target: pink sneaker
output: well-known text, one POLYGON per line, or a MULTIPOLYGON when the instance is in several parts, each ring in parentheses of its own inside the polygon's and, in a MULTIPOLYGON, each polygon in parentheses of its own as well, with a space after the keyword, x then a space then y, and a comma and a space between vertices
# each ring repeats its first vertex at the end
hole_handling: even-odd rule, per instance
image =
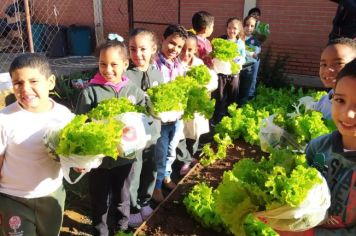
POLYGON ((180 175, 186 175, 189 171, 191 169, 190 164, 191 163, 186 163, 181 167, 180 171, 180 175))
POLYGON ((188 173, 192 166, 194 166, 199 162, 196 158, 192 158, 192 159, 190 163, 186 163, 182 166, 180 171, 180 175, 186 175, 188 173))

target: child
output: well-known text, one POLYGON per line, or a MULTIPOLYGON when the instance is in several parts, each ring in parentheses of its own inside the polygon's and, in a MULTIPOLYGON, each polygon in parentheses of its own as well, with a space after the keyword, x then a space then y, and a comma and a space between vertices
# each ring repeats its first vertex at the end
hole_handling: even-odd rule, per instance
POLYGON ((263 23, 260 20, 261 15, 261 11, 259 8, 255 7, 255 8, 250 9, 248 13, 248 16, 251 16, 255 18, 256 20, 256 25, 253 34, 261 44, 265 41, 266 41, 267 37, 269 34, 270 33, 269 28, 269 24, 263 23))
POLYGON ((227 34, 220 37, 234 42, 237 44, 239 54, 241 54, 235 59, 235 63, 238 63, 241 67, 245 64, 246 60, 245 38, 244 29, 242 23, 238 18, 234 17, 227 19, 226 28, 226 32, 227 34))
POLYGON ((43 142, 43 137, 46 129, 54 125, 68 123, 75 116, 68 109, 49 98, 49 91, 55 87, 55 77, 52 73, 48 60, 43 56, 36 54, 22 54, 14 59, 10 66, 9 72, 12 80, 13 88, 17 101, 6 107, 0 113, 0 130, 1 134, 0 151, 0 235, 59 235, 63 217, 65 193, 62 183, 63 174, 61 170, 59 162, 54 161, 49 155, 43 142))
POLYGON ((251 99, 254 97, 256 84, 257 74, 258 69, 259 65, 259 55, 261 51, 260 43, 253 35, 256 23, 256 19, 252 16, 248 16, 243 20, 245 37, 246 51, 246 59, 247 63, 252 63, 251 70, 245 70, 242 77, 240 81, 240 86, 239 105, 242 105, 246 103, 246 101, 251 99))
POLYGON ((255 8, 251 8, 248 13, 248 16, 251 16, 253 17, 257 20, 256 27, 260 21, 261 11, 258 7, 253 7, 255 8))
POLYGON ((309 164, 317 168, 326 179, 331 193, 331 205, 328 211, 328 218, 321 226, 314 229, 314 235, 340 235, 347 236, 356 235, 356 201, 355 197, 356 191, 355 187, 356 185, 356 98, 355 94, 356 88, 356 58, 344 67, 336 77, 335 88, 332 100, 332 118, 335 122, 337 130, 329 134, 317 138, 311 141, 307 147, 306 154, 309 164))
MULTIPOLYGON (((198 48, 198 40, 196 35, 188 30, 188 36, 184 46, 179 56, 179 60, 183 67, 184 73, 186 73, 191 67, 195 66, 204 65, 204 62, 199 58, 196 55, 198 48)), ((199 141, 199 136, 195 141, 188 139, 186 140, 187 146, 190 152, 188 158, 180 158, 178 155, 178 159, 185 163, 181 167, 180 171, 180 175, 186 175, 189 171, 191 169, 191 165, 197 162, 197 160, 191 156, 193 156, 197 150, 199 141)), ((188 127, 185 127, 186 122, 185 124, 180 126, 179 134, 181 133, 188 127)), ((203 122, 203 120, 199 120, 203 122)))
MULTIPOLYGON (((133 160, 124 159, 120 157, 115 161, 112 157, 105 157, 102 164, 96 169, 89 171, 89 192, 91 200, 92 220, 94 235, 112 235, 118 230, 125 231, 128 227, 128 223, 130 212, 130 196, 129 191, 132 172, 132 164, 133 160)), ((99 72, 90 80, 89 85, 80 95, 76 109, 76 113, 81 114, 86 113, 98 105, 101 101, 115 97, 128 97, 134 104, 145 105, 145 96, 141 89, 136 86, 125 76, 123 76, 123 72, 128 66, 128 53, 124 43, 114 40, 109 40, 98 48, 99 60, 99 72)))
MULTIPOLYGON (((219 123, 223 116, 227 115, 227 110, 228 106, 232 104, 237 102, 238 98, 239 88, 239 74, 233 75, 227 75, 219 74, 219 85, 217 90, 212 94, 216 101, 215 106, 215 110, 212 123, 214 124, 219 123)), ((244 65, 246 61, 245 38, 243 28, 241 21, 238 18, 234 17, 228 19, 226 25, 226 35, 221 36, 221 38, 226 39, 232 41, 236 43, 240 55, 233 61, 240 65, 240 69, 244 65)))
POLYGON ((314 104, 313 109, 322 112, 325 119, 331 119, 331 97, 333 93, 332 87, 333 89, 335 82, 336 76, 343 67, 347 63, 356 58, 356 41, 348 38, 338 38, 340 39, 331 40, 321 54, 320 63, 319 75, 322 82, 326 88, 330 90, 327 95, 323 96, 319 101, 314 104))
MULTIPOLYGON (((170 176, 172 171, 171 168, 172 164, 176 157, 175 152, 177 147, 175 143, 171 143, 175 135, 181 135, 176 133, 175 129, 179 129, 180 122, 178 120, 173 122, 161 123, 161 136, 157 141, 155 149, 155 155, 157 170, 157 176, 156 185, 152 197, 156 202, 160 202, 164 200, 164 197, 162 193, 162 182, 168 189, 174 189, 176 185, 171 180, 170 176)), ((161 49, 155 61, 157 67, 162 73, 165 83, 172 81, 178 76, 184 74, 182 66, 177 59, 184 45, 187 38, 187 32, 183 26, 177 25, 169 25, 166 29, 163 35, 164 39, 162 43, 161 49)), ((185 146, 184 153, 188 154, 185 146)))
POLYGON ((338 5, 334 18, 332 22, 332 29, 329 35, 329 41, 342 37, 348 37, 346 38, 356 39, 356 5, 354 0, 329 0, 336 3, 338 4, 338 5))
MULTIPOLYGON (((139 28, 132 31, 129 36, 129 51, 132 64, 130 65, 128 70, 124 73, 128 78, 145 92, 151 87, 163 83, 163 78, 159 70, 156 69, 152 63, 157 51, 157 39, 154 32, 149 30, 139 28)), ((142 156, 138 155, 135 162, 133 164, 133 172, 130 189, 131 208, 131 212, 129 220, 129 226, 135 228, 142 224, 143 220, 146 220, 153 211, 149 204, 155 184, 157 174, 153 158, 154 156, 154 145, 153 145, 143 151, 142 156)))
POLYGON ((195 13, 192 18, 192 24, 193 28, 196 33, 198 40, 198 51, 197 56, 203 60, 206 65, 210 68, 212 68, 212 61, 209 55, 212 51, 212 47, 210 41, 206 38, 210 37, 213 31, 214 27, 214 17, 209 13, 205 11, 200 11, 196 13, 195 13))
POLYGON ((179 59, 184 71, 186 72, 191 68, 189 67, 195 66, 204 65, 204 62, 199 58, 196 55, 198 51, 198 40, 197 36, 193 33, 189 31, 188 32, 188 37, 182 50, 179 56, 179 59))

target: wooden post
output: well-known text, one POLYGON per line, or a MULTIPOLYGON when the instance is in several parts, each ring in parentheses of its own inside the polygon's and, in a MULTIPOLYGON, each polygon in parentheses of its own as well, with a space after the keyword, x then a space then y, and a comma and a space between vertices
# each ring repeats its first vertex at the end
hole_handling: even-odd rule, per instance
POLYGON ((178 24, 181 24, 181 0, 178 0, 178 24))
POLYGON ((94 19, 95 28, 96 44, 99 45, 104 42, 104 38, 103 23, 102 4, 102 0, 93 0, 94 19))
POLYGON ((134 26, 134 17, 133 4, 133 0, 128 0, 128 14, 129 28, 129 32, 131 32, 133 30, 134 26))
POLYGON ((26 23, 27 30, 28 34, 28 39, 29 49, 31 53, 34 53, 33 37, 32 36, 31 20, 29 4, 29 0, 25 0, 24 3, 25 7, 26 23))

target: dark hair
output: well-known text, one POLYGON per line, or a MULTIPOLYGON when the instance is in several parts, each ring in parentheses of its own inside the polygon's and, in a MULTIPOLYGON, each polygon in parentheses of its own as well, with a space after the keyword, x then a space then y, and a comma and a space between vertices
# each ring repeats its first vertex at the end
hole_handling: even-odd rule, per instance
POLYGON ((256 12, 256 14, 257 12, 260 17, 261 15, 261 10, 257 7, 253 7, 255 8, 251 8, 248 13, 248 15, 250 15, 256 12))
POLYGON ((198 33, 205 29, 209 26, 214 22, 214 16, 209 13, 205 11, 199 11, 194 14, 192 18, 192 25, 194 30, 198 33))
POLYGON ((192 32, 191 31, 187 31, 188 35, 187 39, 189 39, 190 38, 195 40, 198 41, 198 39, 196 35, 192 32))
POLYGON ((336 78, 336 81, 335 88, 336 86, 340 80, 341 80, 345 77, 348 76, 356 79, 356 58, 350 62, 346 64, 343 68, 338 74, 336 78))
POLYGON ((257 21, 258 20, 254 17, 250 15, 249 15, 245 17, 243 21, 243 26, 245 26, 247 21, 252 18, 255 19, 256 23, 257 21))
POLYGON ((121 52, 125 59, 129 58, 128 57, 128 51, 126 45, 124 43, 117 40, 111 40, 107 39, 107 41, 98 46, 96 50, 95 54, 98 58, 100 56, 100 52, 104 50, 107 50, 108 48, 112 48, 112 47, 116 48, 120 48, 121 50, 121 52))
POLYGON ((335 39, 329 41, 327 45, 328 46, 338 44, 349 46, 351 48, 356 52, 356 40, 354 39, 343 37, 335 39))
POLYGON ((228 19, 226 23, 226 27, 228 27, 229 24, 234 21, 238 21, 239 27, 240 27, 240 31, 238 35, 238 39, 246 40, 245 39, 245 34, 243 28, 243 26, 241 20, 240 20, 236 17, 232 17, 228 19))
MULTIPOLYGON (((145 35, 149 37, 153 43, 152 47, 153 46, 156 46, 156 53, 152 55, 150 59, 150 63, 153 63, 155 56, 158 50, 158 40, 156 34, 151 30, 150 30, 143 28, 136 28, 132 30, 129 35, 129 39, 130 39, 139 35, 145 35)), ((132 60, 131 63, 133 63, 132 60)))
POLYGON ((12 62, 9 69, 10 76, 16 70, 24 68, 30 68, 37 69, 47 78, 48 78, 53 74, 51 68, 50 64, 48 60, 45 56, 39 54, 33 53, 25 53, 27 54, 22 54, 16 57, 12 62))
POLYGON ((132 30, 129 35, 129 39, 130 39, 138 35, 148 35, 151 39, 153 43, 157 46, 158 46, 158 40, 156 34, 155 35, 154 31, 148 29, 142 28, 136 28, 132 30))
POLYGON ((182 25, 174 24, 170 24, 172 25, 168 25, 168 26, 165 30, 163 34, 164 39, 172 35, 177 35, 182 38, 187 39, 188 35, 187 31, 182 25))

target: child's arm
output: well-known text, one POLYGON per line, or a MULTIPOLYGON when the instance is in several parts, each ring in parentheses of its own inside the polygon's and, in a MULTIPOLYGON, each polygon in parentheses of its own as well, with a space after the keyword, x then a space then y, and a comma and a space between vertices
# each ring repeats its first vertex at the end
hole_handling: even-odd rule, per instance
POLYGON ((89 92, 89 87, 85 89, 80 93, 75 109, 75 114, 84 114, 91 110, 93 105, 93 99, 91 98, 96 96, 90 96, 88 90, 89 92))

